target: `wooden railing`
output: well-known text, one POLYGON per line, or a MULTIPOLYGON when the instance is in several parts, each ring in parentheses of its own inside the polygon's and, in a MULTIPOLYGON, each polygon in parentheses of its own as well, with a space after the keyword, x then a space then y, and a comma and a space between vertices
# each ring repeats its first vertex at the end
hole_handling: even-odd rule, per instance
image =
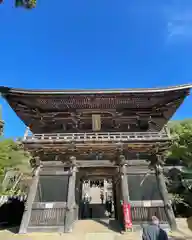
POLYGON ((39 134, 34 134, 30 136, 24 136, 23 141, 26 142, 47 142, 51 141, 58 142, 67 142, 65 143, 72 142, 89 142, 124 142, 139 141, 143 141, 168 140, 170 139, 169 135, 165 132, 109 132, 111 133, 102 132, 96 133, 98 132, 93 132, 91 133, 67 133, 39 134))

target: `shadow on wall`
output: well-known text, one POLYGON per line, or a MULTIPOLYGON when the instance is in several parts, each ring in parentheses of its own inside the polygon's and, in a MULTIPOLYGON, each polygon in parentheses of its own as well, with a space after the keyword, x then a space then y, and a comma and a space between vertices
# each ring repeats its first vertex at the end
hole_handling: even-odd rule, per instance
POLYGON ((18 232, 21 222, 24 210, 25 205, 25 201, 21 201, 18 199, 9 199, 7 202, 0 206, 0 229, 7 229, 14 232, 14 233, 18 232))

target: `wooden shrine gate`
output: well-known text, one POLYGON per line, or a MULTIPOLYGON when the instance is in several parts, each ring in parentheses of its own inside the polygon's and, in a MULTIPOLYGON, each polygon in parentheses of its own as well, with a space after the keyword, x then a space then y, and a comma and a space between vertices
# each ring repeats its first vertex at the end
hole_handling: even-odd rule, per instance
MULTIPOLYGON (((78 220, 79 214, 80 197, 81 191, 80 192, 82 182, 81 181, 83 174, 84 176, 85 171, 93 176, 93 175, 98 173, 103 175, 101 176, 106 176, 107 170, 108 169, 108 175, 111 171, 110 176, 113 176, 112 172, 114 173, 115 168, 104 168, 93 167, 84 169, 84 170, 80 168, 78 172, 77 171, 76 166, 67 171, 64 171, 64 168, 58 167, 59 168, 54 167, 54 168, 43 167, 37 171, 32 184, 28 197, 25 210, 20 228, 20 233, 35 232, 71 232, 75 221, 78 220), (104 170, 102 174, 102 169, 104 170)), ((117 181, 113 188, 115 196, 115 200, 116 210, 116 217, 122 224, 122 210, 120 204, 120 197, 122 194, 121 192, 120 181, 117 181)))
MULTIPOLYGON (((122 229, 125 229, 123 207, 122 203, 130 203, 131 207, 131 212, 132 224, 139 225, 150 221, 153 214, 158 216, 162 224, 168 225, 162 200, 160 198, 157 202, 153 199, 146 201, 148 199, 142 199, 137 194, 139 192, 139 185, 135 186, 138 179, 138 184, 140 184, 139 178, 143 177, 140 172, 134 175, 127 172, 128 168, 125 166, 104 167, 92 166, 87 167, 82 166, 78 168, 74 166, 66 170, 63 166, 45 167, 44 166, 37 171, 33 181, 27 201, 25 210, 20 228, 20 233, 35 232, 72 232, 73 226, 75 221, 78 220, 79 212, 81 189, 81 178, 87 174, 88 178, 97 174, 102 176, 113 178, 113 189, 115 216, 122 229)), ((155 181, 156 181, 154 175, 143 186, 143 191, 146 192, 148 191, 145 187, 154 185, 155 181)), ((154 191, 152 187, 149 191, 151 194, 154 191)), ((151 195, 147 193, 147 197, 151 195)), ((156 194, 160 194, 157 191, 156 194)))

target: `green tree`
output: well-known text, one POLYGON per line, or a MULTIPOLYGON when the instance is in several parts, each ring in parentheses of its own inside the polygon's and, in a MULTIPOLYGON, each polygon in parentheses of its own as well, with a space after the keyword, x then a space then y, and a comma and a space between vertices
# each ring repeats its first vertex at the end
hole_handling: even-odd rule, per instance
POLYGON ((180 159, 184 164, 190 168, 192 167, 192 120, 183 120, 185 121, 177 122, 178 121, 170 123, 170 128, 171 134, 173 138, 173 143, 171 148, 169 152, 168 153, 168 157, 171 159, 180 159))
POLYGON ((186 213, 192 212, 188 210, 192 208, 192 180, 191 182, 192 176, 192 119, 187 120, 179 121, 172 121, 169 125, 172 137, 173 137, 173 143, 167 155, 168 157, 167 162, 177 165, 181 165, 177 163, 179 162, 185 165, 181 169, 175 172, 174 177, 176 179, 178 179, 176 185, 174 180, 170 178, 168 180, 168 185, 169 191, 172 195, 172 201, 176 210, 176 205, 182 204, 184 208, 183 209, 186 213), (187 207, 187 211, 184 210, 187 207))
MULTIPOLYGON (((167 156, 169 157, 169 160, 181 159, 189 167, 192 159, 192 121, 184 121, 182 122, 172 122, 169 124, 173 141, 173 143, 171 148, 168 152, 167 156)), ((166 185, 165 177, 163 172, 163 168, 165 157, 164 159, 165 156, 152 155, 149 159, 150 165, 149 163, 149 168, 155 170, 155 173, 160 193, 164 203, 166 214, 169 220, 170 225, 172 230, 176 230, 176 224, 174 216, 173 216, 166 185)), ((183 199, 183 195, 179 195, 180 199, 184 203, 183 199)), ((175 195, 171 196, 175 198, 175 195)))
POLYGON ((19 180, 24 181, 27 177, 31 175, 31 168, 29 162, 30 157, 29 153, 25 152, 20 144, 11 139, 3 139, 1 140, 0 141, 0 175, 1 191, 2 189, 2 183, 5 176, 8 171, 13 171, 18 174, 22 175, 22 179, 19 180))

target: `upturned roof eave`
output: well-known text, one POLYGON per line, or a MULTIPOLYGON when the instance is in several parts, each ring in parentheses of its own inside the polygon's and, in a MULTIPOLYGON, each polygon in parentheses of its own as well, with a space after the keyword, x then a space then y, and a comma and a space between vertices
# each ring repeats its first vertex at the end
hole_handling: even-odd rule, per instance
POLYGON ((0 86, 0 93, 5 94, 15 94, 13 93, 24 94, 37 95, 41 94, 50 95, 71 94, 75 95, 86 94, 116 94, 131 93, 135 94, 144 93, 153 93, 168 92, 182 90, 188 90, 192 89, 192 84, 187 84, 183 85, 173 86, 168 87, 154 88, 138 88, 118 89, 81 89, 77 90, 73 89, 67 90, 39 90, 29 89, 11 88, 3 86, 0 86))

